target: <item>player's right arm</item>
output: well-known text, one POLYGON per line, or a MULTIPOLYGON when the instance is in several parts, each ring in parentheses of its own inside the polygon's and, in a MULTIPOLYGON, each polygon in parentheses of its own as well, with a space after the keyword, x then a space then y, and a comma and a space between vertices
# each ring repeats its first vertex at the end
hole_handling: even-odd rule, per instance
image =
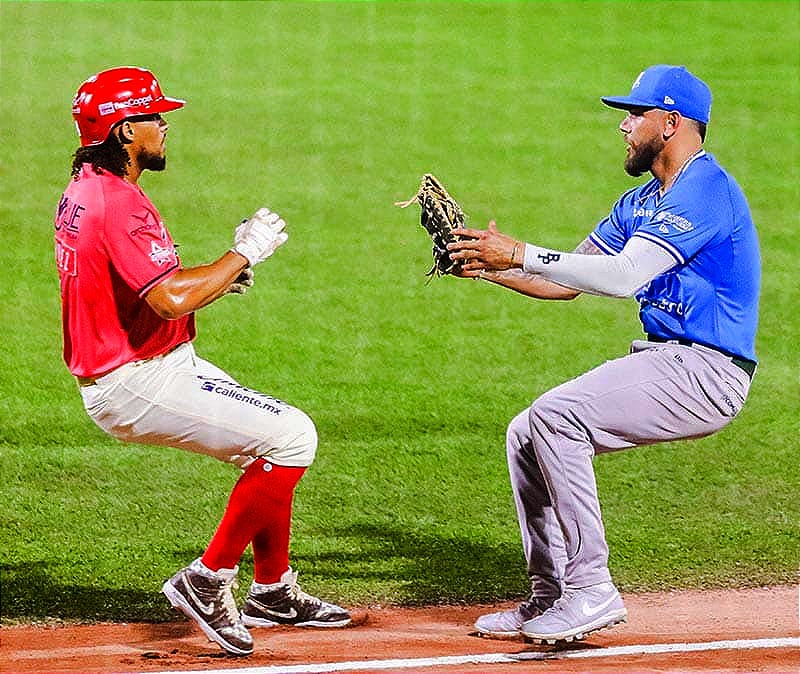
POLYGON ((233 251, 229 251, 213 263, 179 270, 155 286, 145 295, 145 299, 152 309, 163 319, 172 320, 193 312, 209 304, 230 291, 230 287, 247 266, 247 259, 233 251))
POLYGON ((208 305, 229 292, 242 292, 237 287, 252 285, 252 275, 245 272, 271 255, 289 237, 284 231, 286 224, 280 216, 263 207, 251 218, 242 222, 236 229, 233 248, 213 263, 179 270, 168 276, 147 292, 145 299, 158 315, 167 320, 177 319, 208 305), (239 279, 244 271, 246 279, 239 279))
MULTIPOLYGON (((566 287, 547 280, 540 276, 528 273, 520 269, 509 269, 502 271, 483 271, 477 277, 513 290, 519 293, 536 299, 559 300, 570 300, 580 295, 581 291, 566 287)), ((588 255, 601 255, 605 254, 586 237, 575 249, 573 253, 588 255)))

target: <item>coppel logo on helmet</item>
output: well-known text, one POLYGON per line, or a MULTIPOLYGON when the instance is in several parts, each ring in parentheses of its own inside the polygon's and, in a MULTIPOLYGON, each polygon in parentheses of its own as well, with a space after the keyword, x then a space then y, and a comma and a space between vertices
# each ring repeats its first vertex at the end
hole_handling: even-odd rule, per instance
POLYGON ((98 104, 98 111, 101 116, 112 114, 118 110, 133 107, 147 105, 153 102, 153 98, 150 94, 139 98, 131 98, 125 101, 119 102, 109 102, 98 104))

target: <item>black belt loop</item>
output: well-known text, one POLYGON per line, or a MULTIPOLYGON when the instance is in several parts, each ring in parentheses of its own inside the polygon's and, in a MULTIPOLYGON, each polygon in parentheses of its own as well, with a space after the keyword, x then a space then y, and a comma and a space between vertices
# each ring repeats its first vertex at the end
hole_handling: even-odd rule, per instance
POLYGON ((756 362, 733 355, 715 347, 680 338, 669 339, 655 335, 647 334, 647 341, 661 343, 675 343, 686 346, 691 347, 695 345, 701 346, 718 352, 730 358, 732 363, 741 369, 752 379, 756 368, 756 362))

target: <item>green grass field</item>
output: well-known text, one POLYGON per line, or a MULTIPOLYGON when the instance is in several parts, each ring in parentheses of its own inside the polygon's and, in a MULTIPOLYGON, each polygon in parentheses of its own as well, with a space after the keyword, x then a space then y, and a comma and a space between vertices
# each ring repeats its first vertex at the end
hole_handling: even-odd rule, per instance
MULTIPOLYGON (((0 292, 0 469, 2 620, 160 620, 175 617, 158 591, 163 579, 201 553, 217 523, 237 472, 210 459, 169 449, 119 444, 91 424, 61 357, 58 287, 52 253, 52 218, 77 142, 70 116, 71 96, 87 75, 114 65, 141 65, 155 70, 167 94, 188 99, 187 107, 170 115, 168 171, 141 181, 168 223, 187 265, 212 260, 227 248, 238 220, 267 204, 289 222, 291 241, 257 271, 256 286, 246 297, 227 298, 199 313, 197 350, 243 382, 298 405, 316 420, 321 440, 317 461, 297 490, 292 557, 305 588, 346 604, 488 601, 521 596, 527 587, 502 443, 507 422, 543 391, 625 351, 640 332, 634 301, 583 297, 571 303, 534 302, 492 286, 449 278, 426 283, 430 249, 415 209, 399 210, 392 203, 412 195, 426 170, 441 177, 478 227, 494 216, 503 230, 544 245, 571 249, 634 181, 624 174, 619 112, 602 107, 599 96, 626 92, 637 73, 651 63, 684 63, 708 82, 716 96, 707 146, 744 186, 760 231, 764 271, 758 352, 762 365, 741 418, 715 437, 602 456, 595 462, 615 578, 623 591, 680 587, 749 586, 796 581, 800 544, 797 266, 800 189, 800 6, 797 2, 307 3, 217 2, 1 2, 0 7, 2 126, 0 292)), ((243 561, 243 585, 249 582, 250 556, 243 561)))

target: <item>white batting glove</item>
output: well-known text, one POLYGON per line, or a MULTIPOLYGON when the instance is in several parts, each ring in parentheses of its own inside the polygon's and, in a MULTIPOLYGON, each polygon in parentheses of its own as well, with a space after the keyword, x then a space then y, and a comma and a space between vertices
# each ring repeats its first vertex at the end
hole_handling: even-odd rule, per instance
POLYGON ((266 208, 261 208, 249 219, 241 223, 235 230, 234 246, 231 250, 244 256, 251 267, 271 256, 278 247, 287 241, 288 235, 284 230, 286 223, 279 215, 266 208))

